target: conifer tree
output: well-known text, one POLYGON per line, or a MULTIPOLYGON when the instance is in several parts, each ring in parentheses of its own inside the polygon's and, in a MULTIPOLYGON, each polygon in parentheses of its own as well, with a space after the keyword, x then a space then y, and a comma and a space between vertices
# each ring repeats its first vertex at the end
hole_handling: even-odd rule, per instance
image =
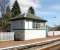
POLYGON ((21 14, 21 13, 18 2, 16 1, 18 0, 16 0, 11 11, 12 13, 12 17, 14 17, 20 14, 21 14))
POLYGON ((30 13, 34 15, 35 13, 33 8, 31 6, 28 11, 28 13, 30 13))

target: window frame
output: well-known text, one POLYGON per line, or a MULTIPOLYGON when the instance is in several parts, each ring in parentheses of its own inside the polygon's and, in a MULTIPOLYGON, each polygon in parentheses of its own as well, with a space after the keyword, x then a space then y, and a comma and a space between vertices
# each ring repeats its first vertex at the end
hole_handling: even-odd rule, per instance
POLYGON ((33 21, 32 25, 33 23, 32 27, 33 25, 33 29, 45 29, 45 23, 43 22, 39 22, 33 21), (41 25, 42 23, 42 27, 41 25))

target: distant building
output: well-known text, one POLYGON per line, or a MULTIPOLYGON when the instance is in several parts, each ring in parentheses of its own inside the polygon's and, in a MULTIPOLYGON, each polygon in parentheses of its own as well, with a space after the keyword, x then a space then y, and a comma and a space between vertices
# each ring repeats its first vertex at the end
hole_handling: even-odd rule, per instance
POLYGON ((11 32, 15 32, 14 38, 16 39, 14 40, 28 40, 40 38, 45 38, 46 36, 46 20, 43 19, 39 17, 32 15, 34 14, 29 14, 29 12, 26 16, 22 15, 16 17, 11 19, 11 25, 10 29, 11 27, 11 32))

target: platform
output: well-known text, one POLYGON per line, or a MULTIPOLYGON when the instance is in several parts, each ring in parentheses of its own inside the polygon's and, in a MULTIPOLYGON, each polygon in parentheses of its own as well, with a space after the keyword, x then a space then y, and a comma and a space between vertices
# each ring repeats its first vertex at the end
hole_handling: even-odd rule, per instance
POLYGON ((48 37, 39 39, 35 39, 26 41, 7 41, 5 42, 1 41, 0 44, 0 50, 12 48, 20 48, 31 47, 41 45, 43 45, 54 42, 55 41, 59 41, 60 40, 60 36, 57 36, 53 37, 48 37))

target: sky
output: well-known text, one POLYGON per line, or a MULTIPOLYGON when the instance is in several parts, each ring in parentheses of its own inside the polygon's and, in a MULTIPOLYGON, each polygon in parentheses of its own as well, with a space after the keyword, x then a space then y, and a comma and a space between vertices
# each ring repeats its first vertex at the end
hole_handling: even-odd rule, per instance
POLYGON ((5 11, 7 7, 9 4, 10 0, 0 0, 0 16, 1 18, 1 14, 5 14, 7 12, 5 11))
MULTIPOLYGON (((37 0, 17 0, 20 6, 21 10, 24 13, 24 12, 27 13, 29 7, 31 7, 32 6, 35 9, 37 7, 38 4, 37 4, 37 0)), ((11 0, 11 3, 14 3, 15 0, 11 0)), ((12 5, 12 4, 11 5, 12 5)))
POLYGON ((41 16, 47 20, 48 21, 48 25, 51 26, 55 26, 60 24, 60 0, 39 0, 38 4, 39 4, 37 11, 37 15, 40 16, 41 16))
MULTIPOLYGON (((22 13, 27 13, 28 9, 28 8, 32 6, 34 8, 36 15, 45 19, 48 21, 48 25, 51 26, 55 26, 60 24, 60 0, 18 0, 18 2, 20 6, 22 13)), ((12 9, 12 6, 15 0, 11 0, 10 5, 12 9)))
MULTIPOLYGON (((36 15, 45 19, 48 21, 48 25, 51 26, 55 26, 60 24, 60 0, 18 0, 18 2, 20 6, 22 12, 27 12, 28 8, 31 6, 33 6, 35 10, 36 15)), ((13 1, 11 0, 13 3, 14 0, 13 1)))

